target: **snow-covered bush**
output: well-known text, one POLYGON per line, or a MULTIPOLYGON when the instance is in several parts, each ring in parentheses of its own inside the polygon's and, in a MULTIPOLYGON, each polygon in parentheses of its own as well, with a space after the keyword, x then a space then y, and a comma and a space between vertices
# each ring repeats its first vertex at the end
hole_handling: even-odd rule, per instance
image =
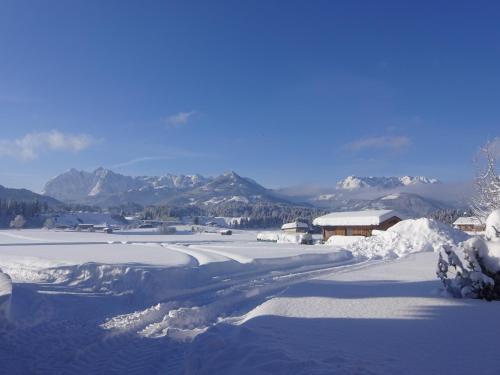
POLYGON ((460 246, 456 247, 445 245, 442 247, 447 259, 440 252, 438 263, 437 275, 442 281, 446 290, 455 297, 476 298, 490 300, 500 300, 500 235, 498 230, 500 227, 500 210, 495 210, 489 216, 487 220, 486 235, 486 239, 475 237, 463 242, 460 246))

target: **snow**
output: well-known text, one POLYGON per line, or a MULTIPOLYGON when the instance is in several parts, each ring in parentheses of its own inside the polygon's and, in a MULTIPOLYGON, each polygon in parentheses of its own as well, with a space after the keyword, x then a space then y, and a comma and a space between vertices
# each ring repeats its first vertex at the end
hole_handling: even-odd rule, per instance
POLYGON ((494 210, 488 217, 486 221, 486 226, 485 235, 487 239, 494 240, 498 239, 500 236, 500 210, 494 210))
POLYGON ((331 246, 344 247, 348 247, 361 240, 365 240, 365 236, 344 236, 332 235, 325 243, 325 245, 331 246))
POLYGON ((443 298, 439 292, 440 284, 433 273, 438 255, 431 253, 413 255, 393 262, 374 264, 345 272, 335 272, 291 286, 278 295, 259 304, 238 319, 217 326, 196 339, 187 359, 189 373, 206 374, 262 374, 266 373, 285 374, 398 374, 463 374, 470 373, 495 374, 500 366, 496 343, 500 331, 496 319, 500 311, 500 304, 443 298), (467 333, 466 342, 474 343, 459 350, 454 327, 459 331, 465 324, 467 333))
POLYGON ((455 225, 477 225, 479 226, 484 224, 478 218, 474 217, 460 217, 452 224, 455 225))
POLYGON ((281 229, 283 230, 290 229, 303 228, 308 229, 309 227, 307 223, 299 222, 295 221, 297 222, 286 223, 282 225, 281 229))
POLYGON ((106 213, 88 212, 73 212, 71 213, 63 213, 54 215, 54 220, 56 225, 60 225, 75 226, 82 223, 88 224, 105 225, 103 224, 112 225, 122 225, 125 223, 112 217, 112 215, 106 213))
POLYGON ((269 231, 265 232, 261 232, 257 234, 257 240, 262 241, 274 242, 281 243, 293 243, 297 244, 312 243, 312 235, 308 233, 294 233, 272 232, 269 231))
POLYGON ((420 218, 422 219, 410 219, 402 221, 389 228, 387 231, 373 231, 373 236, 362 239, 346 245, 345 247, 350 250, 356 255, 371 258, 381 257, 383 258, 400 257, 411 253, 431 251, 432 252, 437 252, 441 249, 443 245, 455 245, 469 238, 467 234, 448 225, 432 219, 420 218))
POLYGON ((281 233, 279 232, 265 231, 257 234, 257 239, 258 241, 262 241, 277 242, 281 233))
POLYGON ((422 176, 385 177, 373 177, 375 176, 365 177, 349 176, 337 183, 337 189, 354 190, 364 188, 373 188, 384 189, 421 184, 435 184, 440 182, 435 179, 422 176))
POLYGON ((357 211, 335 212, 314 219, 313 225, 320 226, 364 226, 377 225, 394 216, 398 216, 397 213, 391 210, 367 210, 363 211, 357 211))
POLYGON ((491 272, 500 272, 500 210, 495 210, 490 214, 486 220, 486 225, 485 236, 487 241, 477 238, 472 239, 463 245, 465 246, 470 245, 471 248, 474 247, 478 248, 479 255, 483 260, 487 268, 491 272))
POLYGON ((243 196, 232 196, 231 198, 226 201, 231 202, 239 202, 243 203, 248 204, 249 202, 248 198, 247 198, 243 196))
POLYGON ((385 196, 380 199, 382 200, 395 200, 400 198, 401 196, 398 194, 392 194, 385 196))
POLYGON ((177 234, 161 235, 151 230, 120 231, 112 234, 45 230, 0 230, 0 268, 13 279, 12 293, 8 325, 0 327, 0 362, 4 373, 71 374, 106 373, 135 374, 165 373, 220 374, 327 374, 400 374, 494 373, 500 366, 496 343, 499 332, 496 317, 500 312, 500 304, 444 298, 439 290, 440 284, 435 275, 436 253, 407 254, 414 251, 427 251, 444 243, 457 243, 467 237, 464 233, 434 221, 423 219, 402 222, 372 238, 359 238, 352 244, 345 238, 336 238, 331 245, 308 245, 256 241, 257 232, 234 230, 231 237, 215 233, 191 233, 187 227, 177 226, 177 234), (456 356, 456 336, 449 328, 467 326, 467 338, 475 345, 456 356), (391 253, 408 256, 394 260, 391 253), (384 261, 375 259, 386 254, 384 261))

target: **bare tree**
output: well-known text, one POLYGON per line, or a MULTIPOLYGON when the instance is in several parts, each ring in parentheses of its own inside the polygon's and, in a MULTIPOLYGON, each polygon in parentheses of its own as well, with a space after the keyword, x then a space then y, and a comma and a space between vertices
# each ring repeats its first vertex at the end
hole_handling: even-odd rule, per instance
POLYGON ((475 181, 475 193, 471 202, 471 207, 475 216, 482 221, 495 209, 500 209, 500 177, 498 176, 496 163, 498 152, 497 147, 500 142, 500 138, 496 138, 492 141, 488 141, 480 150, 477 162, 477 169, 475 181))
POLYGON ((24 226, 26 222, 25 218, 21 215, 16 215, 16 217, 10 222, 10 226, 11 228, 20 229, 24 226))

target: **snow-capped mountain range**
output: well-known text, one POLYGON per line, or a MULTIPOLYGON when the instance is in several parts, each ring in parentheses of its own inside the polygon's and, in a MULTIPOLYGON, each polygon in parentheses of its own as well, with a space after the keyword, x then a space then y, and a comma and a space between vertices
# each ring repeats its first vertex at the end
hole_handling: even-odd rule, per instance
POLYGON ((371 199, 365 199, 353 197, 339 197, 336 199, 331 198, 327 201, 317 202, 319 206, 336 211, 364 210, 375 209, 389 209, 394 210, 407 217, 417 217, 426 216, 439 209, 451 208, 448 204, 427 197, 423 197, 417 194, 405 192, 398 192, 385 195, 371 199))
POLYGON ((251 205, 261 203, 276 203, 302 206, 307 205, 333 210, 394 209, 409 216, 417 216, 426 215, 440 208, 448 208, 449 204, 407 190, 412 187, 439 184, 438 180, 421 176, 387 177, 364 177, 350 176, 338 182, 335 188, 320 195, 309 195, 295 196, 265 188, 250 178, 241 177, 236 172, 228 172, 216 177, 206 177, 196 174, 188 175, 141 176, 135 177, 119 174, 105 168, 99 168, 92 172, 80 171, 72 169, 48 181, 43 193, 64 202, 109 206, 136 204, 143 205, 152 205, 197 206, 203 208, 225 205, 251 205))
POLYGON ((66 202, 80 202, 90 200, 94 197, 96 198, 139 191, 161 190, 164 189, 180 191, 199 186, 210 180, 199 175, 175 175, 169 174, 157 177, 151 177, 145 176, 133 177, 119 174, 107 169, 99 168, 92 172, 82 171, 72 169, 48 181, 44 187, 43 194, 48 195, 66 202))
POLYGON ((372 177, 374 176, 367 177, 349 176, 337 183, 337 189, 344 190, 355 190, 365 188, 388 189, 413 185, 424 184, 435 184, 439 183, 439 180, 422 176, 384 177, 372 177))
POLYGON ((92 172, 81 171, 72 169, 48 181, 42 194, 50 196, 65 202, 104 205, 116 205, 134 203, 143 205, 156 204, 197 205, 210 205, 231 202, 251 203, 260 201, 277 202, 283 202, 287 200, 270 190, 263 187, 251 179, 242 177, 234 172, 228 172, 215 178, 202 176, 197 174, 187 175, 142 176, 135 177, 122 175, 103 168, 99 168, 92 172))

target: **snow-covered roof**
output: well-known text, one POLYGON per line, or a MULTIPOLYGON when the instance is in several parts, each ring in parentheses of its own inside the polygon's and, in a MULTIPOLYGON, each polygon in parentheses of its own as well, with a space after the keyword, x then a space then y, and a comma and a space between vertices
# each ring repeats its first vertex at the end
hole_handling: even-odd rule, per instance
POLYGON ((460 217, 452 224, 457 225, 483 225, 483 223, 476 217, 460 217))
POLYGON ((334 212, 317 218, 313 221, 313 225, 322 226, 365 226, 378 225, 390 218, 395 216, 400 217, 394 210, 367 210, 363 211, 334 212))
POLYGON ((282 225, 281 229, 283 230, 287 229, 306 228, 306 229, 309 228, 308 224, 301 222, 296 221, 296 222, 287 223, 282 225))

